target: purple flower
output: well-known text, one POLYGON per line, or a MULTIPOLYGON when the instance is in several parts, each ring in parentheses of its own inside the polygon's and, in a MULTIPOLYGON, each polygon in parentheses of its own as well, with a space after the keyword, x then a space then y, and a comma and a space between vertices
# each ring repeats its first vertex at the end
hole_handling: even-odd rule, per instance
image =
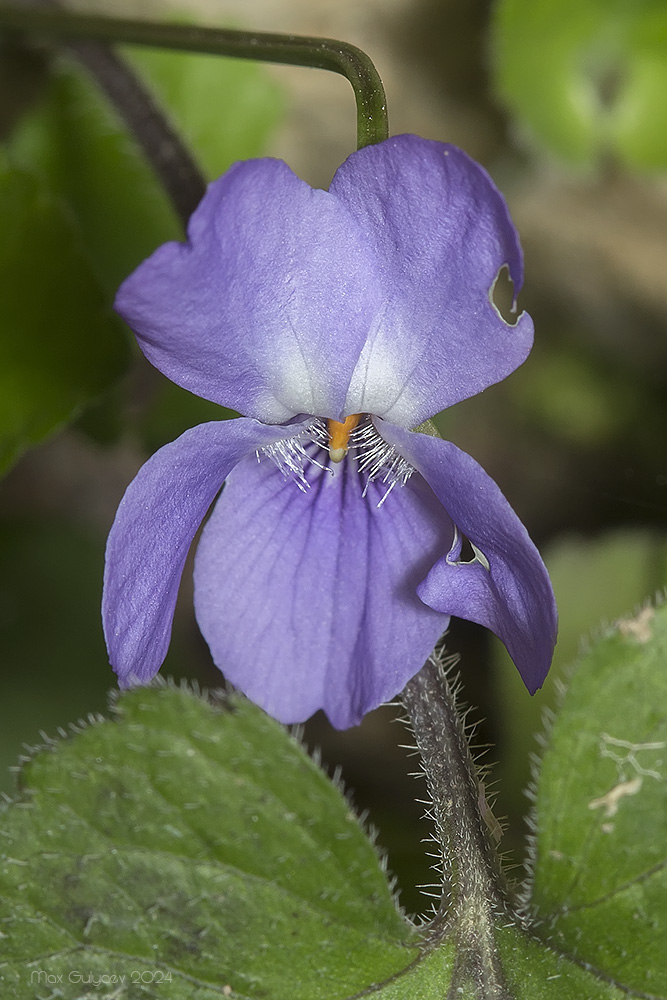
POLYGON ((263 159, 237 164, 211 186, 189 224, 188 244, 164 244, 123 283, 115 307, 135 331, 145 356, 170 379, 196 394, 240 411, 243 417, 194 427, 151 457, 128 488, 108 539, 103 615, 110 658, 123 686, 147 681, 157 672, 167 651, 177 590, 190 543, 222 485, 227 482, 202 533, 195 561, 195 606, 198 623, 219 669, 247 695, 282 722, 302 721, 321 707, 339 729, 355 724, 371 709, 397 694, 421 666, 453 615, 483 624, 501 637, 531 693, 541 685, 550 665, 556 630, 556 610, 547 572, 527 532, 497 487, 474 460, 447 441, 411 430, 426 418, 504 378, 524 361, 532 345, 533 323, 524 312, 513 326, 503 320, 489 298, 500 267, 507 265, 517 292, 522 282, 522 254, 504 200, 483 169, 454 147, 406 135, 357 151, 339 168, 328 192, 312 189, 279 160, 263 159))

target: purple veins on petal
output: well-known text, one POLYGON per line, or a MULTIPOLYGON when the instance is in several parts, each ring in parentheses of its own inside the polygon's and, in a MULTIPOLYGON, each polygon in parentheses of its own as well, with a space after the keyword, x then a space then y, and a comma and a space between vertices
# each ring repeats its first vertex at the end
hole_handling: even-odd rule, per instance
POLYGON ((194 536, 227 475, 240 459, 265 445, 269 446, 281 435, 294 434, 294 428, 267 427, 247 418, 198 425, 158 451, 141 469, 128 488, 120 504, 107 542, 102 615, 109 656, 123 686, 149 681, 159 669, 168 649, 175 603, 185 560, 194 536))
POLYGON ((365 234, 378 270, 383 304, 369 332, 348 392, 346 411, 368 411, 408 430, 443 409, 505 378, 526 359, 532 345, 534 325, 526 312, 512 325, 507 325, 489 299, 500 269, 506 264, 517 294, 523 282, 523 260, 519 241, 504 200, 486 172, 458 148, 404 134, 354 153, 337 171, 330 189, 346 206, 365 234))
POLYGON ((472 543, 475 560, 460 562, 460 537, 445 557, 435 562, 416 591, 427 605, 444 613, 476 622, 490 629, 502 640, 515 663, 528 690, 533 694, 543 683, 551 663, 557 630, 557 613, 552 589, 546 568, 527 531, 495 483, 471 457, 449 442, 422 434, 406 432, 382 422, 381 431, 421 473, 459 530, 472 543))
POLYGON ((409 431, 430 416, 506 377, 524 361, 532 345, 533 323, 525 312, 508 324, 492 302, 495 278, 505 266, 517 293, 523 281, 522 252, 506 204, 486 172, 453 146, 406 135, 355 152, 338 170, 328 192, 312 189, 279 160, 263 159, 237 164, 210 186, 188 226, 188 242, 163 245, 122 284, 115 307, 132 327, 147 358, 177 385, 245 414, 237 420, 195 427, 149 460, 127 490, 108 539, 103 612, 110 657, 122 684, 146 681, 158 670, 168 647, 176 593, 189 545, 224 481, 228 480, 201 537, 195 563, 195 614, 217 665, 233 683, 282 722, 301 721, 322 707, 337 727, 353 726, 368 710, 398 693, 428 655, 453 614, 486 625, 502 638, 531 692, 544 680, 555 641, 556 613, 547 572, 527 533, 495 484, 472 459, 449 443, 409 431), (470 560, 461 555, 462 536, 473 546, 470 560))
POLYGON ((451 547, 453 526, 419 475, 392 490, 389 501, 381 503, 389 487, 379 478, 369 483, 349 458, 329 472, 312 464, 306 471, 310 487, 303 492, 269 460, 244 459, 232 472, 202 536, 195 560, 195 605, 198 622, 216 662, 226 676, 252 699, 284 723, 303 720, 322 707, 334 725, 341 729, 359 722, 365 713, 398 693, 419 668, 448 624, 448 617, 427 607, 416 595, 416 588, 434 561, 451 547))

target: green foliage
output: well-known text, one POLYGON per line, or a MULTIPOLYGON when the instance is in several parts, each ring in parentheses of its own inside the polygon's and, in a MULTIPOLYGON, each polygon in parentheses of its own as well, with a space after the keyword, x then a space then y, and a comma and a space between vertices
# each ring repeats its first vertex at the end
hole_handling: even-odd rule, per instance
POLYGON ((664 98, 667 87, 667 7, 662 0, 566 0, 557 4, 551 0, 504 0, 495 7, 494 47, 499 93, 538 143, 557 156, 576 165, 589 167, 609 152, 632 168, 660 169, 667 166, 667 120, 664 98))
POLYGON ((667 922, 667 605, 657 609, 647 608, 634 617, 622 620, 587 653, 571 681, 554 723, 542 764, 537 791, 537 855, 533 899, 538 918, 554 945, 629 989, 654 996, 667 996, 667 964, 664 957, 667 922))
POLYGON ((113 383, 125 369, 128 353, 120 322, 114 317, 89 265, 69 215, 46 188, 33 177, 11 167, 0 157, 0 392, 0 472, 8 468, 23 451, 75 417, 113 383))
POLYGON ((2 818, 0 977, 4 977, 3 993, 18 998, 35 997, 34 969, 65 977, 63 997, 80 998, 79 985, 66 982, 71 971, 127 976, 125 991, 113 995, 133 998, 132 971, 157 976, 141 995, 181 998, 220 996, 228 983, 238 997, 331 999, 355 993, 370 981, 385 978, 402 969, 415 954, 409 930, 397 912, 373 850, 345 800, 311 760, 276 723, 245 702, 215 707, 188 692, 160 686, 123 695, 118 721, 98 723, 33 760, 24 770, 25 793, 2 818), (173 981, 158 983, 169 972, 173 981))
POLYGON ((499 782, 499 812, 513 817, 517 829, 521 828, 526 801, 523 791, 530 782, 530 755, 536 750, 535 735, 541 730, 543 714, 556 709, 562 679, 581 653, 582 639, 590 644, 598 634, 602 623, 606 625, 641 603, 646 594, 654 593, 667 585, 667 537, 661 532, 645 529, 625 529, 606 533, 601 536, 566 535, 550 545, 543 553, 553 585, 560 618, 558 639, 552 668, 543 688, 532 698, 526 698, 524 685, 505 649, 498 640, 494 645, 494 666, 493 675, 500 711, 504 754, 494 772, 499 782))
MULTIPOLYGON (((64 58, 56 61, 39 100, 19 119, 6 146, 7 167, 0 164, 0 211, 4 220, 0 242, 0 305, 3 317, 0 333, 0 472, 26 448, 73 419, 116 381, 126 368, 129 355, 121 324, 112 317, 111 302, 119 283, 163 241, 182 238, 181 226, 148 163, 113 111, 84 73, 64 58)), ((167 52, 133 51, 128 58, 149 81, 173 122, 180 129, 210 177, 221 173, 235 160, 258 154, 279 114, 280 101, 275 87, 257 64, 167 52)), ((176 410, 187 410, 192 398, 176 388, 176 410)), ((174 418, 178 433, 185 427, 174 418)))
POLYGON ((91 264, 111 299, 121 281, 162 242, 181 237, 178 220, 150 168, 108 104, 82 70, 63 58, 54 65, 49 86, 43 100, 15 129, 9 149, 12 160, 42 179, 51 191, 66 204, 81 233, 81 239, 91 264))
MULTIPOLYGON (((496 942, 505 973, 511 997, 515 1000, 627 1000, 628 993, 571 961, 566 957, 537 939, 527 935, 512 927, 501 927, 496 929, 496 942)), ((487 1000, 480 995, 474 1000, 487 1000)))
MULTIPOLYGON (((65 59, 56 64, 48 92, 39 106, 22 120, 11 141, 11 155, 27 169, 45 177, 50 187, 66 201, 79 224, 91 261, 110 294, 135 266, 164 241, 183 238, 180 226, 166 197, 134 140, 128 135, 114 111, 82 71, 65 59)), ((191 147, 193 155, 210 178, 221 174, 233 161, 258 154, 279 114, 280 102, 275 87, 259 66, 205 56, 137 50, 128 55, 131 63, 149 84, 164 110, 191 147)))
MULTIPOLYGON (((100 721, 37 756, 23 769, 21 797, 0 816, 2 853, 0 867, 0 979, 16 1000, 33 999, 38 973, 62 978, 59 996, 79 1000, 83 977, 127 977, 108 981, 108 998, 159 997, 167 985, 172 998, 229 996, 252 1000, 343 1000, 371 987, 378 1000, 440 1000, 446 994, 479 999, 486 996, 459 962, 477 939, 475 929, 455 920, 456 934, 424 945, 397 912, 374 851, 340 793, 281 727, 243 700, 213 704, 187 691, 158 685, 122 695, 115 721, 100 721)), ((630 994, 667 998, 663 945, 667 928, 665 880, 667 717, 667 606, 645 611, 609 630, 580 662, 551 731, 536 788, 536 855, 530 933, 501 916, 492 934, 509 996, 522 1000, 618 1000, 630 994)))
POLYGON ((278 89, 261 65, 248 61, 152 49, 126 50, 127 58, 149 84, 170 115, 209 179, 217 178, 235 161, 260 155, 264 150, 268 136, 281 116, 283 103, 278 89))

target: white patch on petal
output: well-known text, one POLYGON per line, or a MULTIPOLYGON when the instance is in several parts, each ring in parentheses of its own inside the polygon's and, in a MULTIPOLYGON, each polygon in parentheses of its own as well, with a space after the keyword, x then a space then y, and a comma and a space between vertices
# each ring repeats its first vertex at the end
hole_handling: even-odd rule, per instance
POLYGON ((280 407, 283 413, 277 422, 284 422, 300 414, 321 414, 334 417, 333 409, 331 375, 325 366, 318 366, 304 349, 297 331, 291 324, 283 332, 274 345, 270 361, 271 373, 271 388, 276 408, 280 407))
MULTIPOLYGON (((368 412, 403 427, 411 427, 415 424, 416 402, 413 393, 408 387, 412 369, 420 360, 418 354, 413 358, 405 357, 405 344, 410 342, 406 333, 394 329, 390 332, 385 324, 385 310, 376 318, 375 327, 370 331, 352 375, 345 403, 345 412, 368 412)), ((393 317, 392 328, 396 326, 397 318, 393 317)))
POLYGON ((275 398, 294 416, 300 413, 315 413, 319 412, 316 406, 316 383, 309 367, 295 330, 291 327, 277 342, 272 360, 273 376, 272 380, 275 398))

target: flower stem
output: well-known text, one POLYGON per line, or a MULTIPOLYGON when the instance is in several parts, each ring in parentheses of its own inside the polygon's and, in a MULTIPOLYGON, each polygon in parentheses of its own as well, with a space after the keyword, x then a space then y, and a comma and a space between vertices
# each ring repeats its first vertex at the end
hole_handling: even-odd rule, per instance
POLYGON ((473 760, 455 697, 442 663, 433 657, 407 685, 402 695, 422 761, 432 803, 430 814, 434 820, 442 854, 443 890, 438 911, 426 931, 433 946, 446 938, 454 938, 457 955, 453 976, 454 985, 474 990, 479 997, 493 997, 502 1000, 509 996, 494 939, 494 925, 499 918, 504 924, 517 920, 512 910, 509 891, 495 846, 489 833, 489 809, 483 819, 484 791, 473 760))
POLYGON ((92 40, 109 44, 133 44, 331 70, 346 77, 352 85, 356 97, 358 148, 385 140, 388 135, 388 122, 384 89, 374 64, 365 53, 353 45, 332 39, 181 25, 175 25, 75 14, 59 9, 23 9, 2 4, 0 8, 0 29, 29 32, 73 41, 79 39, 92 40))

